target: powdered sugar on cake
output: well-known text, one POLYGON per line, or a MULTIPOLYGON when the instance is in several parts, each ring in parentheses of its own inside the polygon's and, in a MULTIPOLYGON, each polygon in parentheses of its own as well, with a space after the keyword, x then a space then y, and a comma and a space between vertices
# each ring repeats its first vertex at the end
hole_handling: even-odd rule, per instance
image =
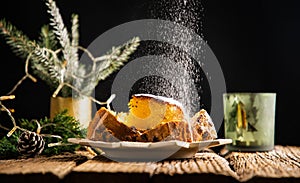
POLYGON ((170 98, 162 96, 158 96, 151 94, 136 94, 132 96, 141 97, 147 97, 155 99, 159 101, 165 102, 171 104, 175 105, 179 107, 183 110, 183 106, 182 103, 181 103, 178 101, 172 98, 170 98))

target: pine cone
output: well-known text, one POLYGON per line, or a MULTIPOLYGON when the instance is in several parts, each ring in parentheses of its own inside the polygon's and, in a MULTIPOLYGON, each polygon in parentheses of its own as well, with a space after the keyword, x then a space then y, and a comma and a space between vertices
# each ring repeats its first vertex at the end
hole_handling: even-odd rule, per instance
POLYGON ((18 140, 17 150, 23 155, 30 157, 32 157, 38 155, 43 151, 45 143, 44 139, 38 134, 34 132, 24 131, 20 136, 18 140))

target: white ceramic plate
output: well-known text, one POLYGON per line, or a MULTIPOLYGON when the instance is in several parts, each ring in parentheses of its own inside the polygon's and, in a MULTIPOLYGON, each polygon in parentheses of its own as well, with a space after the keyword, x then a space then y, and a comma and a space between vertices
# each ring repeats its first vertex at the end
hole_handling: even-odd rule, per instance
POLYGON ((176 159, 191 158, 199 151, 203 149, 232 143, 232 139, 219 139, 206 141, 196 142, 192 142, 192 143, 174 140, 172 141, 167 141, 151 143, 137 142, 129 142, 125 141, 115 142, 111 142, 95 141, 87 139, 69 138, 68 142, 85 146, 89 146, 93 148, 97 148, 101 149, 104 153, 103 155, 110 159, 117 161, 159 161, 165 159, 176 159))

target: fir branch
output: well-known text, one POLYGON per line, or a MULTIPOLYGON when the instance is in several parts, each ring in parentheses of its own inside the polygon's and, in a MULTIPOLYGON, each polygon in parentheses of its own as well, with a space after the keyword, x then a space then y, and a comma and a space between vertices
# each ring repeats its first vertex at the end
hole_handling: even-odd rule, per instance
POLYGON ((53 53, 50 53, 48 49, 37 47, 34 51, 33 58, 31 64, 32 69, 33 67, 34 74, 38 75, 41 79, 47 82, 50 86, 57 85, 61 76, 61 75, 60 71, 62 66, 61 65, 58 60, 56 60, 52 54, 53 53))
POLYGON ((66 60, 70 60, 71 57, 70 52, 68 52, 70 45, 70 40, 69 35, 67 29, 64 24, 62 17, 57 6, 56 5, 55 1, 51 0, 47 0, 46 4, 48 7, 49 8, 48 13, 52 16, 50 25, 54 28, 54 32, 58 39, 60 44, 61 44, 63 51, 64 57, 66 60))
MULTIPOLYGON (((30 54, 31 66, 34 71, 34 73, 38 75, 41 79, 46 81, 49 80, 48 84, 52 84, 53 86, 53 81, 51 81, 52 79, 56 80, 58 74, 53 63, 50 58, 49 53, 46 53, 44 49, 40 48, 40 46, 34 41, 29 40, 27 36, 23 34, 23 32, 19 30, 14 26, 11 23, 7 22, 4 19, 0 21, 0 34, 1 34, 5 37, 7 44, 11 47, 13 52, 18 56, 22 58, 27 58, 30 54)), ((53 39, 51 38, 49 37, 49 39, 53 39)))
POLYGON ((79 45, 79 23, 78 16, 77 14, 73 14, 72 17, 72 29, 71 27, 72 33, 72 42, 71 44, 72 46, 77 48, 79 45))
MULTIPOLYGON (((38 42, 32 41, 14 26, 4 20, 0 20, 0 33, 4 36, 7 43, 12 49, 14 53, 22 58, 26 58, 30 55, 30 62, 33 73, 49 85, 51 90, 58 91, 58 87, 63 86, 59 89, 61 96, 68 97, 72 95, 72 88, 68 87, 69 85, 81 91, 82 94, 89 95, 94 89, 100 80, 104 80, 111 74, 122 67, 129 59, 129 56, 137 49, 140 40, 136 37, 121 46, 114 48, 104 56, 94 58, 92 55, 93 64, 91 68, 87 65, 81 64, 79 62, 78 49, 80 48, 79 43, 79 26, 78 15, 72 15, 72 21, 71 34, 69 34, 67 29, 64 24, 62 17, 54 0, 46 0, 46 4, 48 8, 48 12, 51 16, 50 21, 51 30, 48 26, 42 26, 40 37, 38 42), (59 54, 55 51, 57 47, 62 53, 59 54)), ((25 78, 32 76, 26 72, 25 78)), ((27 71, 27 66, 25 68, 27 71)))
POLYGON ((110 64, 105 68, 97 68, 98 72, 99 71, 97 75, 97 81, 103 80, 105 79, 111 74, 117 70, 127 62, 131 54, 136 50, 140 43, 140 39, 137 37, 135 37, 123 45, 112 49, 107 55, 109 55, 109 59, 108 60, 110 64))
POLYGON ((58 48, 57 43, 58 45, 58 42, 54 33, 50 28, 49 30, 49 25, 45 25, 43 26, 42 26, 40 34, 38 43, 41 47, 45 47, 45 48, 53 50, 57 50, 58 48))
POLYGON ((73 47, 71 44, 68 31, 64 24, 62 17, 59 11, 59 9, 56 5, 55 1, 51 0, 47 0, 46 4, 49 8, 48 13, 52 16, 50 25, 54 27, 54 32, 56 35, 62 47, 62 51, 64 56, 64 58, 67 62, 67 77, 72 75, 72 72, 77 69, 78 65, 78 61, 76 57, 77 52, 77 48, 73 47))
MULTIPOLYGON (((62 137, 62 142, 62 146, 58 146, 50 147, 47 146, 48 144, 58 142, 57 138, 45 137, 44 138, 46 145, 42 155, 52 155, 59 154, 63 152, 73 152, 81 146, 79 145, 70 145, 64 146, 63 144, 66 143, 68 138, 84 138, 86 135, 86 129, 82 129, 78 120, 71 116, 67 115, 67 110, 64 110, 56 115, 52 120, 46 117, 44 119, 40 119, 39 122, 42 127, 41 131, 41 135, 44 134, 58 135, 58 136, 62 137)), ((20 135, 20 131, 16 131, 9 137, 6 136, 0 139, 0 159, 15 158, 20 155, 16 148, 17 147, 18 139, 20 135)), ((37 124, 32 120, 25 119, 21 119, 17 122, 19 122, 19 126, 26 130, 33 131, 37 131, 37 124)))
POLYGON ((23 32, 19 30, 9 22, 8 23, 5 19, 1 19, 3 20, 0 20, 0 34, 4 36, 5 39, 7 44, 11 47, 12 51, 18 56, 24 59, 35 49, 37 44, 33 41, 30 40, 23 32))
MULTIPOLYGON (((41 134, 45 134, 58 135, 63 138, 62 139, 63 144, 64 143, 68 143, 67 140, 69 138, 84 138, 86 134, 86 129, 82 129, 80 125, 80 122, 73 117, 68 115, 66 110, 64 110, 56 115, 52 120, 46 117, 44 119, 40 119, 39 122, 42 127, 41 134), (49 124, 53 124, 54 125, 49 125, 49 124)), ((74 152, 77 148, 81 147, 77 145, 73 145, 71 146, 57 146, 45 148, 42 154, 47 155, 59 154, 63 152, 74 152)), ((33 123, 25 119, 21 119, 20 121, 20 125, 24 128, 26 127, 30 128, 29 124, 31 124, 31 128, 33 131, 36 130, 36 123, 33 123)), ((55 138, 48 137, 44 137, 46 144, 54 143, 58 140, 55 138)))
POLYGON ((106 55, 100 57, 94 58, 93 57, 93 61, 97 63, 96 67, 94 71, 91 71, 92 75, 91 76, 84 79, 84 82, 80 82, 83 84, 80 88, 81 92, 86 95, 90 95, 100 80, 104 80, 110 75, 114 72, 121 68, 129 59, 130 55, 134 52, 135 52, 140 43, 140 41, 139 37, 134 37, 126 43, 122 45, 117 47, 113 47, 106 55))
MULTIPOLYGON (((78 64, 79 58, 78 52, 79 40, 79 23, 78 16, 77 14, 73 14, 72 17, 72 24, 71 31, 72 37, 71 46, 71 50, 73 58, 71 65, 72 63, 74 68, 73 73, 78 73, 79 70, 77 69, 80 69, 78 64)), ((84 71, 85 70, 80 70, 80 72, 84 71)))
POLYGON ((17 149, 17 146, 18 138, 21 133, 18 131, 17 131, 10 137, 5 136, 1 138, 0 139, 0 159, 18 158, 19 153, 17 149))

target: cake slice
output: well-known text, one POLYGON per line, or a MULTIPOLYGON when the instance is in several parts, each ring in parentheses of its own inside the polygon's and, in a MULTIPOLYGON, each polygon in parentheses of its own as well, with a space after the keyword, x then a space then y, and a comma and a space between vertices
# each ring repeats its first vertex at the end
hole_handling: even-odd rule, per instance
POLYGON ((207 112, 206 110, 202 109, 194 115, 191 120, 191 123, 193 131, 193 141, 197 141, 212 140, 217 138, 217 133, 215 129, 214 125, 211 118, 207 112))
POLYGON ((127 113, 123 112, 118 114, 103 107, 99 109, 90 123, 87 130, 87 139, 111 142, 124 141, 147 142, 155 142, 171 140, 177 140, 189 142, 215 139, 217 137, 215 129, 210 117, 207 112, 203 109, 194 115, 190 120, 186 117, 181 104, 173 99, 164 97, 147 94, 139 94, 133 96, 129 102, 129 112, 127 113))
POLYGON ((184 121, 177 121, 165 122, 158 125, 151 129, 138 129, 134 127, 130 127, 126 125, 122 122, 118 121, 118 118, 112 112, 107 109, 103 107, 98 111, 93 119, 89 125, 87 131, 87 138, 92 140, 96 140, 110 142, 126 141, 149 142, 156 142, 161 141, 172 140, 191 141, 191 135, 188 128, 188 123, 184 121))
POLYGON ((185 117, 182 105, 177 101, 171 98, 170 98, 148 94, 137 94, 133 95, 128 104, 129 108, 129 112, 127 116, 123 119, 125 124, 129 126, 133 126, 139 129, 153 129, 158 125, 162 123, 173 121, 185 121, 185 117))
POLYGON ((140 134, 142 135, 137 136, 136 141, 141 142, 155 142, 173 140, 178 140, 182 141, 191 142, 192 141, 191 136, 191 132, 190 134, 188 123, 184 121, 169 121, 171 122, 167 122, 159 124, 153 128, 148 130, 142 131, 144 132, 140 134))
POLYGON ((115 113, 103 107, 102 106, 96 113, 93 119, 90 123, 87 130, 87 138, 93 140, 98 140, 111 142, 122 141, 135 141, 135 139, 138 133, 134 130, 123 123, 118 121, 116 117, 115 113))

